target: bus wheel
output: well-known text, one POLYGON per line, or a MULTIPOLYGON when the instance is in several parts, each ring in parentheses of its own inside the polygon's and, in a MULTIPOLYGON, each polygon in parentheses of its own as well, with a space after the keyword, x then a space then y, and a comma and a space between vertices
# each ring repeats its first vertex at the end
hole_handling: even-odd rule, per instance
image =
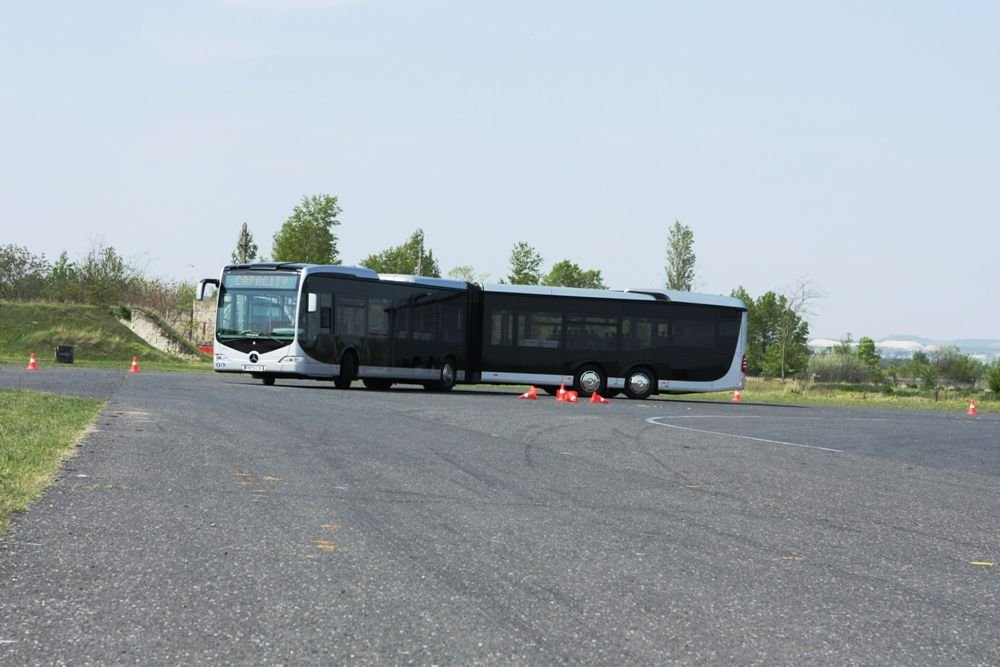
POLYGON ((341 359, 340 370, 340 374, 334 380, 335 386, 339 389, 345 389, 349 388, 352 382, 357 375, 358 365, 357 359, 353 351, 347 351, 341 359))
POLYGON ((264 375, 261 379, 265 386, 273 386, 275 383, 275 376, 264 375))
POLYGON ((606 379, 602 370, 597 365, 585 365, 578 370, 575 383, 582 396, 589 396, 594 393, 603 394, 606 388, 606 379))
POLYGON ((444 392, 450 391, 455 385, 457 375, 454 361, 449 357, 444 360, 440 370, 440 379, 434 382, 424 385, 427 389, 444 392))
POLYGON ((624 391, 629 398, 643 400, 649 397, 653 390, 654 383, 654 379, 651 372, 647 369, 643 368, 633 369, 627 376, 624 391))

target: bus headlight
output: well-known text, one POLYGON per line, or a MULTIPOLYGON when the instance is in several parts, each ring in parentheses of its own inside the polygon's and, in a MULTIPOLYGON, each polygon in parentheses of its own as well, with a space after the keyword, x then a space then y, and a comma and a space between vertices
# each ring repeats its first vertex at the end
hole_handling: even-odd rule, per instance
POLYGON ((286 356, 280 359, 279 364, 296 364, 301 362, 303 358, 300 356, 286 356))

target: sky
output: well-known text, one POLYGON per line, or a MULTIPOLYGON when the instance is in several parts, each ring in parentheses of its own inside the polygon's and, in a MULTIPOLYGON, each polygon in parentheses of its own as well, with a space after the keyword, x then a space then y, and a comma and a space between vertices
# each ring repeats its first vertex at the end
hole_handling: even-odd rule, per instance
POLYGON ((73 261, 107 245, 149 276, 177 282, 216 276, 230 259, 244 221, 265 255, 274 235, 305 196, 335 194, 341 207, 338 248, 345 265, 403 243, 420 227, 443 273, 465 264, 492 283, 507 275, 513 245, 526 241, 544 258, 543 270, 564 259, 600 272, 611 289, 663 286, 669 229, 678 220, 694 233, 695 290, 720 295, 742 286, 752 297, 810 287, 810 337, 917 335, 938 340, 1000 337, 1000 38, 1000 2, 966 0, 723 1, 457 0, 287 0, 61 1, 3 2, 0 25, 0 245, 15 244, 53 261, 65 250, 73 261))

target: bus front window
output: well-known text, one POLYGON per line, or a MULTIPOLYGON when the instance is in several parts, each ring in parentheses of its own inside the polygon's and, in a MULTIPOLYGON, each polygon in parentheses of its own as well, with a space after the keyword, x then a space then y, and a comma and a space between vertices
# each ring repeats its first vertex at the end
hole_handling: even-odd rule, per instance
POLYGON ((222 340, 250 337, 267 337, 291 341, 296 330, 296 309, 297 297, 295 276, 270 275, 266 276, 248 276, 244 274, 228 274, 224 279, 220 291, 216 330, 218 338, 222 340), (291 288, 279 288, 261 287, 255 284, 266 278, 271 282, 279 278, 287 278, 278 285, 291 285, 291 288))

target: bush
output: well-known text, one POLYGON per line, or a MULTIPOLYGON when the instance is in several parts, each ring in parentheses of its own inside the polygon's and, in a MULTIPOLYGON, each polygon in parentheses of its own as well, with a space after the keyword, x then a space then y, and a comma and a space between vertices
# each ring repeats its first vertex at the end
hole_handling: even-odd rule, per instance
POLYGON ((939 376, 960 384, 974 384, 983 372, 983 363, 969 356, 961 353, 957 347, 947 346, 939 349, 935 352, 933 362, 938 372, 939 376))
POLYGON ((993 394, 1000 395, 1000 357, 998 357, 985 371, 984 375, 988 388, 993 394))
POLYGON ((824 383, 862 383, 874 381, 878 379, 869 367, 859 358, 852 354, 834 353, 814 354, 808 361, 808 371, 811 376, 824 383))

